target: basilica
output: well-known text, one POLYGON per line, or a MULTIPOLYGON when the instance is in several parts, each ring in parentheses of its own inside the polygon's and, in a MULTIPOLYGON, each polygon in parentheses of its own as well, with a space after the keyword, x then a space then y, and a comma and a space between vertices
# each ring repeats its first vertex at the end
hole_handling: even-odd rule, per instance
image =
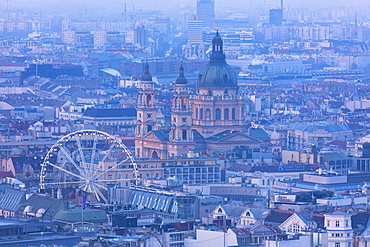
POLYGON ((210 60, 199 73, 195 93, 191 93, 189 89, 182 64, 179 70, 179 76, 176 80, 173 95, 171 115, 171 125, 170 130, 164 129, 162 124, 158 124, 157 114, 158 110, 156 103, 154 85, 152 77, 149 73, 149 67, 147 63, 139 87, 139 94, 137 108, 137 118, 135 148, 136 157, 143 158, 165 159, 179 157, 184 157, 190 153, 201 155, 208 155, 216 153, 222 154, 237 147, 244 146, 252 148, 259 148, 265 141, 258 138, 250 136, 246 130, 244 112, 245 100, 238 93, 237 76, 231 67, 226 63, 222 39, 217 31, 212 41, 212 51, 210 55, 210 60))

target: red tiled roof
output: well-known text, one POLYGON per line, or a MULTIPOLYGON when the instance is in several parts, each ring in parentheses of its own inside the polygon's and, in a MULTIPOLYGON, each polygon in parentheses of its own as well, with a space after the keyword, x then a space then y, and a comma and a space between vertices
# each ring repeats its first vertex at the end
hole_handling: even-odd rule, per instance
POLYGON ((11 171, 4 171, 0 172, 0 179, 7 178, 5 177, 15 178, 15 177, 11 171))

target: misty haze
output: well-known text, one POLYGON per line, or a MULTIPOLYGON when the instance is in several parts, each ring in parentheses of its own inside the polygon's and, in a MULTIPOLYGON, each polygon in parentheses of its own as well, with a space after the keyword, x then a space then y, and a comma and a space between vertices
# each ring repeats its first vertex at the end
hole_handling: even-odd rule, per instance
POLYGON ((112 0, 101 1, 85 0, 2 0, 0 4, 0 246, 56 246, 91 247, 95 246, 154 247, 369 247, 370 230, 370 1, 358 0, 180 0, 176 1, 112 0))

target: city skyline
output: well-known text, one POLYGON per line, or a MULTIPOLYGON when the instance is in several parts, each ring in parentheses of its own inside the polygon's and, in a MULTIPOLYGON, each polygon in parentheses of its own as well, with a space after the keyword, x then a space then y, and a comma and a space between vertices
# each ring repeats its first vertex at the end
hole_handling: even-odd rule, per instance
POLYGON ((142 0, 114 1, 71 0, 61 1, 35 0, 0 1, 0 246, 57 246, 214 247, 368 247, 370 238, 370 13, 370 3, 360 0, 345 1, 261 0, 220 0, 178 1, 160 0, 154 3, 142 0))

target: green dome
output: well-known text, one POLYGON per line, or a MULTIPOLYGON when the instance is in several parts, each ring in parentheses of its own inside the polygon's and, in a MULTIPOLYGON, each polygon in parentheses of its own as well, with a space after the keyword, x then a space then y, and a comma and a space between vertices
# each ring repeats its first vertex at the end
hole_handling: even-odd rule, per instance
POLYGON ((225 60, 225 56, 223 52, 223 42, 217 30, 215 37, 212 42, 212 52, 210 56, 210 60, 208 64, 202 69, 198 77, 197 88, 233 88, 237 87, 237 78, 235 73, 231 66, 227 64, 225 60))
POLYGON ((215 63, 209 62, 201 71, 198 77, 198 81, 197 86, 199 88, 227 88, 225 87, 232 88, 237 87, 237 78, 235 73, 231 67, 226 62, 220 63, 215 63))
POLYGON ((267 76, 263 76, 261 80, 264 81, 269 81, 269 77, 267 76))
POLYGON ((270 82, 270 80, 268 76, 263 76, 261 80, 261 83, 264 84, 269 84, 270 82))

